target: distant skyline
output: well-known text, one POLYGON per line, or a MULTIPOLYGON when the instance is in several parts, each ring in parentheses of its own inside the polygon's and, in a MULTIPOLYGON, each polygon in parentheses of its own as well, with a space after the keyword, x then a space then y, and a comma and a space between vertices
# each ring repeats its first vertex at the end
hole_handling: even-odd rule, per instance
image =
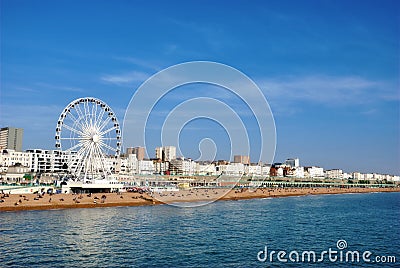
MULTIPOLYGON (((38 148, 55 149, 54 133, 58 117, 65 106, 74 99, 91 96, 101 99, 113 109, 122 125, 125 110, 133 94, 144 81, 162 69, 182 62, 202 60, 224 63, 240 70, 256 82, 268 101, 275 118, 277 138, 275 161, 281 162, 290 157, 299 157, 302 165, 318 165, 327 169, 341 168, 345 171, 375 172, 400 175, 400 90, 399 85, 400 39, 400 1, 254 1, 250 2, 242 1, 86 1, 0 0, 0 127, 13 127, 24 128, 23 149, 38 148)), ((242 104, 217 87, 198 85, 176 90, 159 103, 151 126, 157 129, 162 119, 158 117, 182 101, 200 95, 228 102, 246 119, 246 109, 242 104)), ((213 132, 218 146, 217 158, 227 158, 224 130, 211 121, 192 121, 182 133, 181 149, 185 156, 196 158, 199 154, 198 141, 213 132)), ((138 146, 142 144, 124 144, 124 148, 138 146)), ((151 144, 155 147, 160 145, 155 137, 151 144)))

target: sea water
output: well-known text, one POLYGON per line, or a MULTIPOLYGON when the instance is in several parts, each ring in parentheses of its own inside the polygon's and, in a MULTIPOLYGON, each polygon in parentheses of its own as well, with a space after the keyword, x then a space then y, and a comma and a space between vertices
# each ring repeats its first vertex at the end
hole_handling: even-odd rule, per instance
POLYGON ((166 205, 37 211, 0 212, 0 267, 246 267, 307 266, 314 262, 315 267, 347 266, 354 265, 362 267, 376 265, 376 256, 385 258, 386 263, 379 263, 379 267, 399 267, 400 261, 400 193, 371 193, 367 194, 351 194, 308 196, 216 202, 208 205, 192 208, 182 208, 166 205), (350 258, 356 250, 359 254, 359 260, 350 258), (362 256, 366 251, 369 256, 364 261, 362 256), (316 256, 313 260, 311 252, 315 252, 316 256))

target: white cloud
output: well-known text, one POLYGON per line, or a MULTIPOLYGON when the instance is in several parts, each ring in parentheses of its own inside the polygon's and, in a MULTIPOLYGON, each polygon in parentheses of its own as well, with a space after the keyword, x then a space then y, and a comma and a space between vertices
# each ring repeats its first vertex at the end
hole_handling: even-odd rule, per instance
POLYGON ((132 71, 130 72, 123 73, 121 74, 105 75, 101 77, 101 80, 108 83, 119 85, 127 85, 136 82, 143 82, 148 79, 151 75, 147 73, 138 71, 132 71))
POLYGON ((144 60, 134 57, 129 56, 127 57, 113 57, 113 59, 126 62, 131 63, 139 67, 152 70, 157 71, 161 70, 161 67, 157 64, 153 63, 148 60, 144 60))
POLYGON ((1 125, 16 125, 20 126, 22 125, 26 126, 27 125, 40 128, 41 126, 45 125, 49 122, 53 123, 54 128, 57 122, 57 119, 64 107, 59 106, 55 105, 27 105, 19 104, 21 105, 7 104, 2 103, 1 108, 1 125))
POLYGON ((20 91, 30 93, 35 93, 39 91, 31 87, 19 86, 17 86, 13 89, 20 91))
POLYGON ((37 87, 49 89, 57 91, 75 92, 83 92, 86 90, 81 88, 72 86, 63 86, 46 83, 40 82, 35 84, 35 87, 37 87))
POLYGON ((266 96, 268 100, 276 101, 279 100, 283 102, 288 101, 306 101, 324 104, 338 105, 359 104, 380 100, 395 100, 400 98, 394 86, 388 82, 382 81, 377 81, 355 76, 344 76, 340 77, 319 75, 320 76, 288 77, 260 79, 258 84, 266 96))

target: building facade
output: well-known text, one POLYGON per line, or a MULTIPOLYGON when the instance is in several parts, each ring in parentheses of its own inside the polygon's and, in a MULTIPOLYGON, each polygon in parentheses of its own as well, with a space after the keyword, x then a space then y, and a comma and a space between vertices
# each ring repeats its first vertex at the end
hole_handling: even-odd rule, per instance
POLYGON ((135 154, 137 159, 138 161, 139 159, 139 161, 144 159, 145 157, 145 148, 143 147, 129 147, 131 148, 127 148, 126 153, 128 155, 135 154))
POLYGON ((31 154, 26 152, 16 152, 15 150, 9 149, 2 149, 0 153, 0 172, 7 172, 9 167, 16 166, 18 165, 23 167, 30 168, 31 166, 31 154))
POLYGON ((5 127, 0 129, 0 149, 11 149, 21 153, 22 150, 23 130, 22 128, 5 127))
POLYGON ((217 175, 218 174, 232 176, 240 176, 244 175, 245 169, 245 168, 244 164, 240 163, 229 163, 231 164, 224 165, 220 165, 216 166, 217 175))
POLYGON ((263 172, 262 171, 262 167, 261 165, 257 165, 251 164, 252 165, 247 165, 244 167, 245 171, 245 175, 252 176, 262 176, 263 172))
POLYGON ((171 172, 171 174, 178 175, 183 175, 190 176, 195 174, 196 170, 196 163, 190 159, 180 158, 176 159, 174 159, 170 161, 170 165, 169 169, 171 172))
POLYGON ((326 170, 325 172, 325 176, 326 178, 335 179, 343 179, 343 171, 340 169, 332 169, 330 170, 326 170))
POLYGON ((156 151, 156 158, 157 158, 164 162, 165 161, 170 161, 174 159, 176 159, 176 147, 174 146, 164 146, 162 147, 157 147, 155 151, 156 151))
POLYGON ((198 162, 200 163, 196 163, 196 172, 194 172, 198 175, 204 175, 202 176, 209 175, 215 175, 217 174, 216 169, 216 167, 214 163, 208 162, 198 162))
POLYGON ((240 163, 245 165, 249 165, 250 163, 250 157, 247 155, 234 155, 234 161, 232 162, 236 163, 240 163))
POLYGON ((290 159, 286 159, 285 164, 291 167, 298 167, 300 166, 299 159, 300 158, 288 158, 290 159))
POLYGON ((37 173, 53 173, 68 172, 68 170, 76 166, 76 162, 77 156, 75 152, 67 152, 59 150, 52 150, 34 149, 25 151, 31 155, 31 163, 30 167, 32 172, 37 173), (67 167, 68 163, 72 165, 71 167, 67 167))
POLYGON ((324 169, 320 167, 312 166, 310 167, 305 167, 305 176, 309 178, 318 178, 323 179, 325 177, 324 173, 324 169))
POLYGON ((156 171, 154 164, 152 160, 140 160, 142 161, 138 161, 138 173, 144 175, 150 175, 155 173, 156 171))

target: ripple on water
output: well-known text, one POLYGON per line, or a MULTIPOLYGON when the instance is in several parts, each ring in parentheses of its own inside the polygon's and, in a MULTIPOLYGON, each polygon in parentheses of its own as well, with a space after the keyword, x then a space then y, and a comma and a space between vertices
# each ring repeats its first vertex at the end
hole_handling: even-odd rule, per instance
POLYGON ((267 245, 272 250, 326 250, 330 247, 335 248, 337 240, 345 239, 351 249, 370 250, 382 254, 397 254, 400 250, 400 194, 396 193, 376 194, 307 196, 292 198, 281 198, 216 202, 203 207, 189 208, 178 208, 169 206, 131 207, 92 209, 77 209, 50 211, 29 211, 9 213, 1 213, 0 238, 3 245, 0 257, 0 266, 29 267, 125 267, 129 266, 176 267, 250 267, 257 266, 266 267, 265 263, 258 263, 255 255, 267 245))

